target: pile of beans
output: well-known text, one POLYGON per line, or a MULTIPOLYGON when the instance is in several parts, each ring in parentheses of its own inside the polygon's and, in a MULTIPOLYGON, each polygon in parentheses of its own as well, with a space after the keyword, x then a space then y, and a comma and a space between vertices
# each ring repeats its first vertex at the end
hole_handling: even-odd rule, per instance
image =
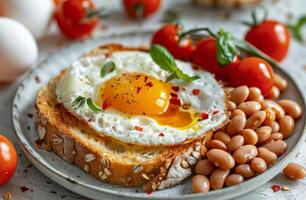
MULTIPOLYGON (((223 187, 235 185, 266 171, 268 167, 272 166, 276 161, 287 149, 287 145, 284 139, 288 138, 293 132, 296 120, 302 116, 302 110, 299 104, 291 100, 283 99, 277 102, 273 100, 279 97, 281 91, 286 88, 287 82, 280 76, 276 74, 274 85, 270 95, 265 100, 262 95, 260 89, 253 87, 241 86, 237 88, 227 88, 230 94, 229 108, 230 118, 226 126, 214 133, 213 138, 206 143, 208 150, 206 157, 202 158, 195 166, 195 175, 192 180, 192 189, 194 193, 206 192, 223 188, 223 187)), ((306 170, 297 164, 290 164, 284 170, 284 174, 293 179, 303 178, 306 174, 306 170)))

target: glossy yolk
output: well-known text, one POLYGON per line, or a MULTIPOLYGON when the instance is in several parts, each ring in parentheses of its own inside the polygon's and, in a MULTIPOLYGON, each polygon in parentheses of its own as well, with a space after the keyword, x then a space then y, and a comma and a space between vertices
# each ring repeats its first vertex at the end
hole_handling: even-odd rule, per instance
POLYGON ((153 77, 137 73, 122 73, 105 82, 101 88, 99 104, 103 109, 112 108, 130 116, 141 115, 145 115, 152 118, 162 125, 167 125, 181 129, 185 129, 191 127, 195 123, 196 119, 193 113, 187 110, 183 110, 180 106, 171 104, 171 95, 173 92, 170 85, 153 77))

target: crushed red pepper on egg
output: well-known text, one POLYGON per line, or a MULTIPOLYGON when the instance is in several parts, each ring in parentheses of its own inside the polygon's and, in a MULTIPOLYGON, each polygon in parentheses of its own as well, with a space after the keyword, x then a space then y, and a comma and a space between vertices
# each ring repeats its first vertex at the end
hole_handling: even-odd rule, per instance
POLYGON ((141 89, 141 87, 137 87, 137 93, 138 95, 141 89))
POLYGON ((214 115, 220 112, 217 110, 215 110, 215 112, 214 110, 212 114, 214 115))
POLYGON ((111 102, 107 100, 106 100, 103 102, 102 109, 105 110, 111 106, 111 102))
POLYGON ((198 89, 193 89, 192 92, 193 95, 198 95, 200 92, 200 90, 198 89))
POLYGON ((163 137, 164 135, 165 134, 161 132, 160 134, 159 132, 159 136, 163 137))
POLYGON ((179 87, 177 86, 172 86, 171 89, 176 92, 180 91, 179 90, 179 87))
POLYGON ((177 98, 171 98, 170 100, 170 104, 180 106, 181 104, 180 100, 177 98))
POLYGON ((139 131, 143 131, 143 128, 138 126, 135 126, 135 130, 139 131))
POLYGON ((146 86, 151 87, 153 87, 153 83, 151 82, 147 83, 146 82, 146 86))
POLYGON ((204 112, 203 111, 200 115, 200 119, 203 120, 208 119, 208 113, 204 112))
POLYGON ((171 91, 170 96, 173 97, 177 97, 179 96, 175 93, 172 93, 171 91))

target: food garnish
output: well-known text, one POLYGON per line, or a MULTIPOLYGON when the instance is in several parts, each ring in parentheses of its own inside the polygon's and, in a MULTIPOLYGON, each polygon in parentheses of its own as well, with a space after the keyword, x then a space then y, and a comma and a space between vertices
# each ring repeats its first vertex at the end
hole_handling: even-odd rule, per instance
POLYGON ((85 103, 85 101, 87 105, 93 112, 97 112, 102 111, 101 109, 96 106, 93 102, 91 98, 86 98, 82 96, 78 96, 74 101, 73 104, 75 107, 73 108, 77 109, 83 106, 85 103))
POLYGON ((175 79, 180 79, 189 82, 200 78, 198 75, 190 76, 181 71, 177 66, 175 60, 166 48, 162 46, 158 45, 153 45, 150 50, 150 54, 153 60, 160 68, 169 72, 170 74, 167 79, 167 82, 172 80, 175 79))
POLYGON ((92 111, 96 112, 103 111, 101 109, 96 106, 93 102, 91 98, 87 98, 87 100, 86 101, 88 106, 92 111))
POLYGON ((114 71, 116 67, 116 65, 113 61, 109 61, 104 64, 104 65, 101 69, 100 73, 100 77, 103 77, 108 74, 114 71))
POLYGON ((86 97, 79 96, 74 100, 73 104, 75 109, 77 109, 84 105, 86 101, 85 98, 86 97))

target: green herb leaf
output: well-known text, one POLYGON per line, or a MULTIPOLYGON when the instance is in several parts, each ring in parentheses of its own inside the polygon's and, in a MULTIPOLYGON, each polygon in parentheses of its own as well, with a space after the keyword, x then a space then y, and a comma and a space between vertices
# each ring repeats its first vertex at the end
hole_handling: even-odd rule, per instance
POLYGON ((85 104, 85 97, 79 96, 73 101, 73 103, 72 104, 74 108, 74 109, 78 109, 79 108, 85 104))
POLYGON ((227 65, 233 62, 235 58, 238 53, 238 51, 232 39, 232 37, 230 33, 223 30, 223 29, 219 29, 221 30, 217 33, 217 59, 220 65, 225 66, 223 65, 227 65))
POLYGON ((169 72, 170 72, 170 76, 168 77, 166 81, 170 81, 176 78, 178 78, 185 81, 191 81, 195 80, 199 78, 199 76, 190 76, 181 71, 177 66, 175 60, 168 50, 162 46, 158 45, 153 45, 150 50, 150 54, 153 60, 160 68, 169 72))
POLYGON ((96 106, 93 102, 91 98, 87 98, 86 103, 87 101, 87 105, 93 112, 97 112, 102 111, 101 109, 96 106))
POLYGON ((101 69, 100 73, 100 77, 103 77, 109 73, 110 73, 115 70, 116 66, 114 62, 112 61, 108 61, 108 62, 104 64, 104 65, 101 69))
POLYGON ((174 73, 172 73, 167 77, 166 82, 168 82, 176 78, 177 78, 176 73, 172 72, 174 73))
POLYGON ((176 74, 177 77, 182 80, 189 82, 200 78, 201 77, 197 75, 191 76, 190 76, 184 73, 179 69, 177 69, 176 74))
POLYGON ((306 23, 306 15, 302 16, 301 16, 296 23, 292 24, 288 24, 288 26, 292 33, 295 39, 296 38, 299 42, 303 42, 304 38, 303 37, 302 31, 303 27, 306 23))
POLYGON ((177 69, 175 60, 172 56, 168 51, 167 49, 162 46, 158 45, 153 45, 150 50, 150 54, 154 62, 161 68, 169 72, 174 71, 174 70, 176 67, 177 69))

